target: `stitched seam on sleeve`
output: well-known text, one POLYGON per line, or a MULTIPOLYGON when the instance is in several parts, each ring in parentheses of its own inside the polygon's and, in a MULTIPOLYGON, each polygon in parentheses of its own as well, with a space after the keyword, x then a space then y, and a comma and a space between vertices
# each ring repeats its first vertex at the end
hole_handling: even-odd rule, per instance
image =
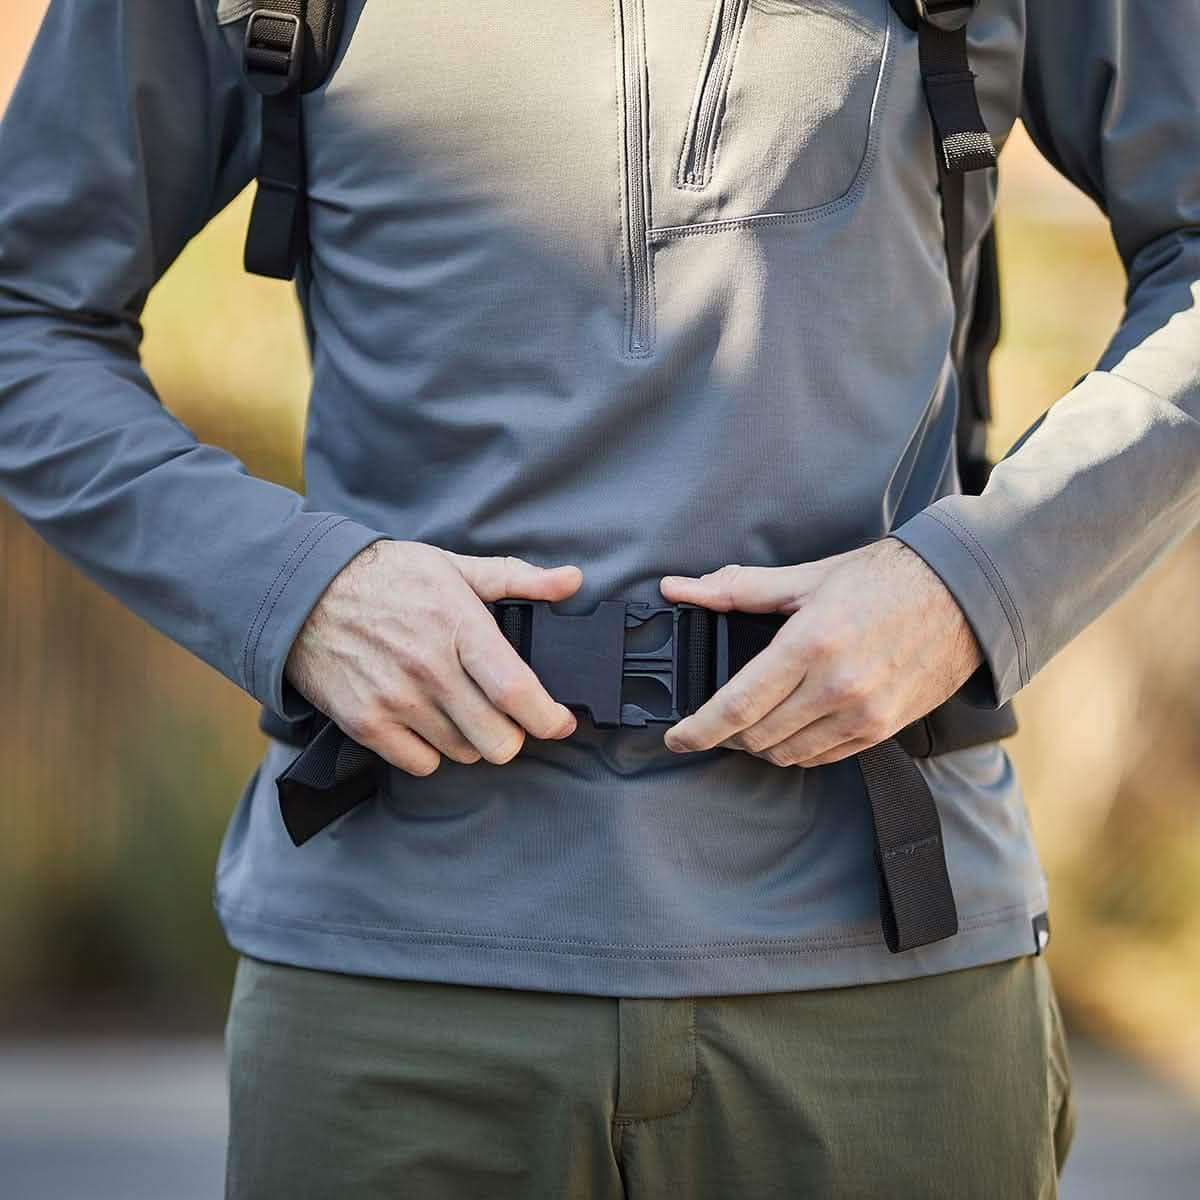
POLYGON ((321 535, 322 528, 328 528, 330 521, 340 521, 346 519, 329 514, 309 530, 305 536, 291 551, 279 568, 269 587, 264 592, 253 619, 247 629, 241 653, 242 665, 243 685, 245 689, 253 693, 254 689, 253 666, 253 655, 251 649, 251 641, 257 631, 261 636, 260 617, 265 625, 267 617, 262 615, 268 601, 293 562, 315 536, 321 535))
POLYGON ((1017 650, 1018 679, 1023 687, 1029 682, 1028 656, 1026 639, 1020 612, 1004 579, 994 561, 968 528, 952 514, 928 508, 924 513, 933 519, 962 545, 980 567, 1006 616, 1017 650))
POLYGON ((250 679, 255 680, 257 650, 263 632, 268 624, 279 599, 284 595, 289 584, 305 561, 320 542, 332 531, 348 519, 338 516, 313 540, 291 569, 276 593, 267 612, 259 626, 250 655, 250 679))

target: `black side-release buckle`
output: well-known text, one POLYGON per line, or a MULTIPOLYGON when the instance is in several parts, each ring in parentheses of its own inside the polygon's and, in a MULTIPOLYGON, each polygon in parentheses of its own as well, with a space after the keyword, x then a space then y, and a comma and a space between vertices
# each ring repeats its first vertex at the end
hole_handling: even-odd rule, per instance
POLYGON ((275 95, 297 86, 301 76, 304 42, 304 23, 294 14, 264 8, 252 10, 247 22, 243 51, 245 74, 252 85, 263 95, 275 95))
POLYGON ((487 605, 551 696, 567 707, 587 710, 597 727, 634 726, 677 722, 710 696, 721 679, 728 677, 728 636, 725 615, 696 606, 633 601, 603 601, 589 614, 558 613, 545 601, 504 600, 487 605))

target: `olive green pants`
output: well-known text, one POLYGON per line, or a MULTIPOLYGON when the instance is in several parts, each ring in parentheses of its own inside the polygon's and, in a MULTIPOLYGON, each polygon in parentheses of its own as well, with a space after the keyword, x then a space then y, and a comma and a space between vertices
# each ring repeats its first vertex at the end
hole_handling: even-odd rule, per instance
POLYGON ((1032 957, 915 980, 842 989, 668 999, 618 998, 357 977, 240 960, 226 1030, 231 1105, 226 1200, 541 1200, 845 1198, 1000 1200, 1053 1197, 1073 1128, 1069 1070, 1059 1014, 1043 958, 1032 957))

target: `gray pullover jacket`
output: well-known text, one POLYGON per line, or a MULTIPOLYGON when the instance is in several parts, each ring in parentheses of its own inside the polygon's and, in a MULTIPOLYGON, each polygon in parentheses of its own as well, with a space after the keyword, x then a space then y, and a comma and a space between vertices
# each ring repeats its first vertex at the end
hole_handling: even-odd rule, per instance
MULTIPOLYGON (((960 602, 986 653, 979 702, 1005 701, 1200 518, 1200 6, 1193 0, 984 0, 969 26, 983 114, 999 145, 1020 113, 1044 153, 1107 213, 1129 280, 1126 314, 1100 361, 998 467, 982 497, 959 495, 952 450, 956 390, 947 355, 952 316, 930 132, 913 35, 882 0, 513 0, 495 4, 349 4, 345 53, 326 86, 304 97, 313 260, 297 282, 313 359, 303 496, 251 476, 234 456, 202 443, 161 405, 138 361, 146 294, 183 247, 254 175, 259 103, 239 69, 246 0, 53 0, 0 131, 0 493, 48 542, 137 613, 279 713, 312 711, 282 675, 289 645, 327 583, 362 547, 384 536, 584 568, 583 589, 562 607, 579 613, 610 597, 658 601, 660 575, 816 559, 894 533, 927 560, 960 602), (702 61, 722 66, 702 87, 702 61)), ((428 778, 391 771, 382 792, 299 849, 281 827, 273 780, 296 750, 273 742, 243 791, 222 847, 214 892, 231 944, 266 959, 377 975, 615 995, 679 995, 844 985, 960 968, 1032 951, 1031 917, 1048 906, 1018 784, 1003 746, 992 744, 920 763, 941 810, 962 932, 925 949, 889 956, 880 939, 868 812, 854 763, 786 769, 732 749, 676 757, 661 744, 661 728, 598 731, 585 720, 569 740, 528 743, 508 765, 444 763, 428 778)), ((967 245, 976 243, 994 200, 994 174, 969 177, 967 245)))

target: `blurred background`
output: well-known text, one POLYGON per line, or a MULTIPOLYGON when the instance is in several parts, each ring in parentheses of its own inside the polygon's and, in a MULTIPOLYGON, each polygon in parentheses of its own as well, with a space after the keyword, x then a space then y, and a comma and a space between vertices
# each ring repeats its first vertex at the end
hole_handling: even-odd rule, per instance
MULTIPOLYGON (((234 802, 265 746, 253 701, 232 684, 133 617, 61 560, 0 502, 0 981, 0 1195, 18 1200, 109 1195, 98 1181, 122 1178, 111 1196, 174 1199, 219 1195, 224 1112, 219 1039, 234 961, 212 913, 210 891, 218 843, 234 802)), ((1128 1195, 1119 1180, 1157 1181, 1156 1196, 1200 1196, 1200 931, 1200 536, 1193 535, 1042 672, 1017 700, 1023 729, 1013 746, 1051 888, 1053 937, 1049 958, 1074 1041, 1082 1123, 1065 1195, 1128 1195)), ((249 193, 209 224, 155 289, 145 315, 144 361, 164 403, 203 440, 229 448, 255 473, 297 488, 308 371, 300 318, 290 285, 247 275, 240 265, 249 193)), ((1094 362, 1121 315, 1124 276, 1099 211, 1045 166, 1019 129, 1003 154, 1000 223, 1005 330, 992 373, 998 420, 991 447, 999 454, 1094 362)), ((0 54, 0 111, 37 25, 45 0, 7 0, 0 54)))

